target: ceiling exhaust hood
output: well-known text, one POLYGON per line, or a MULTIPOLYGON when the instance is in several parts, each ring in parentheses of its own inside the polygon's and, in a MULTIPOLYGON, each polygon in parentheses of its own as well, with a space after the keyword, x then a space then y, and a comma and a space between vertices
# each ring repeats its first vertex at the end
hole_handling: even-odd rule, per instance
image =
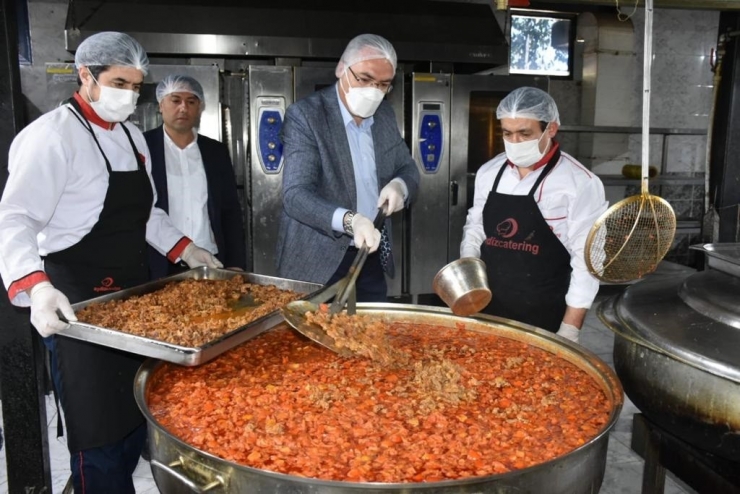
POLYGON ((74 51, 82 40, 97 32, 112 30, 125 32, 136 38, 151 55, 163 56, 214 57, 294 57, 304 59, 338 59, 350 38, 358 34, 371 33, 382 35, 393 43, 401 62, 450 62, 493 67, 508 64, 508 45, 490 2, 479 1, 377 0, 371 2, 352 0, 248 0, 129 0, 113 1, 69 0, 65 33, 67 50, 74 51))

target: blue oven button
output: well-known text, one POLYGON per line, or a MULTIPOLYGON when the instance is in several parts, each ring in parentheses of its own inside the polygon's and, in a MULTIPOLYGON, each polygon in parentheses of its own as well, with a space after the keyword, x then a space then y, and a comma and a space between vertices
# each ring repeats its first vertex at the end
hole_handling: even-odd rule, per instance
POLYGON ((440 114, 423 114, 419 129, 419 151, 422 158, 423 168, 426 173, 434 173, 438 171, 441 159, 443 132, 440 114))
POLYGON ((265 110, 261 113, 258 130, 259 148, 260 161, 264 172, 270 174, 279 173, 282 162, 282 144, 279 139, 279 135, 282 125, 282 113, 277 110, 265 110))

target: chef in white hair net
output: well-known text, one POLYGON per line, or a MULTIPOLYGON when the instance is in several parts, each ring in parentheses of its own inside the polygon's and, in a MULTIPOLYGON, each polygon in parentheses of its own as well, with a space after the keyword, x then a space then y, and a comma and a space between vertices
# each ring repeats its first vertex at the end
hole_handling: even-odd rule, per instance
POLYGON ((127 34, 103 31, 82 41, 75 56, 80 88, 67 102, 31 123, 12 141, 8 160, 9 175, 0 204, 0 272, 12 304, 31 307, 31 321, 51 352, 51 372, 55 390, 64 410, 74 492, 134 493, 132 475, 146 436, 146 426, 133 397, 133 379, 143 358, 126 352, 55 335, 77 319, 70 304, 141 284, 148 280, 147 243, 174 261, 184 260, 190 265, 220 266, 209 252, 197 247, 172 224, 165 212, 155 206, 149 154, 142 132, 126 121, 135 108, 149 61, 141 45, 127 34))
MULTIPOLYGON (((246 266, 246 245, 243 227, 242 212, 238 197, 233 167, 228 149, 223 143, 199 134, 196 129, 205 106, 204 87, 194 78, 186 75, 170 74, 157 85, 156 96, 164 124, 144 133, 151 156, 152 174, 157 194, 157 206, 167 212, 174 225, 197 244, 215 256, 222 263, 230 269, 244 270, 246 266)), ((150 278, 155 279, 185 271, 189 266, 169 262, 166 256, 150 246, 149 251, 150 278)))
POLYGON ((395 273, 390 235, 390 219, 373 225, 380 206, 390 215, 408 206, 415 196, 419 181, 419 172, 399 132, 392 107, 384 99, 392 89, 397 63, 396 51, 388 40, 373 34, 362 34, 350 41, 336 67, 337 84, 317 92, 291 105, 286 112, 282 135, 284 164, 283 179, 283 211, 277 249, 277 269, 280 276, 330 285, 346 275, 359 248, 367 244, 370 253, 357 281, 357 300, 362 301, 387 301, 387 276, 393 277, 395 273))
POLYGON ((555 139, 560 123, 557 105, 550 95, 538 88, 523 87, 513 91, 502 100, 497 109, 505 151, 480 167, 476 175, 473 205, 468 214, 461 245, 461 257, 478 257, 485 262, 493 300, 482 312, 519 321, 554 332, 577 343, 585 316, 598 291, 599 281, 588 272, 584 257, 585 242, 592 225, 607 208, 603 185, 597 176, 564 151, 555 139))

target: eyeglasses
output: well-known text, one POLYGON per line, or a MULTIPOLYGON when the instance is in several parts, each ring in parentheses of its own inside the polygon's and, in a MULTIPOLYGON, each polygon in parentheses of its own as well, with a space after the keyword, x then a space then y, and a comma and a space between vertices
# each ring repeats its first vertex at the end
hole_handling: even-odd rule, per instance
POLYGON ((391 83, 387 82, 378 82, 373 79, 365 77, 360 77, 355 74, 351 67, 348 68, 350 72, 359 84, 363 87, 369 87, 371 86, 381 90, 386 94, 390 93, 393 87, 391 83))

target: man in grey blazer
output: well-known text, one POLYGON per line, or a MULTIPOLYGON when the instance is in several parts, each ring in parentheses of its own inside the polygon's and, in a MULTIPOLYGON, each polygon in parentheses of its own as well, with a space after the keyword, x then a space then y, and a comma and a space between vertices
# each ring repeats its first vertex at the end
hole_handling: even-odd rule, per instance
POLYGON ((336 68, 337 84, 317 92, 293 104, 287 109, 282 134, 284 162, 283 179, 283 207, 277 249, 277 272, 280 277, 330 284, 345 276, 359 247, 366 242, 371 252, 357 281, 357 301, 387 301, 387 287, 384 272, 394 276, 393 260, 385 234, 390 231, 390 219, 386 220, 383 233, 374 228, 373 221, 380 205, 390 214, 400 211, 414 199, 419 183, 419 172, 398 130, 393 109, 383 98, 391 90, 397 62, 395 51, 388 41, 377 35, 365 34, 350 40, 336 68), (382 239, 385 248, 377 252, 382 239))

